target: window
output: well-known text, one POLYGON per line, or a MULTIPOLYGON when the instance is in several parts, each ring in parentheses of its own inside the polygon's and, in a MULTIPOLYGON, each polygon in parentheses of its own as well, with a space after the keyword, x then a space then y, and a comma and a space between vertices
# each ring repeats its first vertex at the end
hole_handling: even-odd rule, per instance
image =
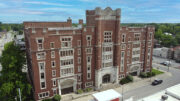
POLYGON ((103 47, 103 52, 109 52, 107 51, 111 52, 112 51, 112 47, 103 47))
POLYGON ((140 39, 140 33, 136 33, 134 34, 135 40, 135 41, 139 41, 140 39))
POLYGON ((81 49, 78 49, 78 55, 81 55, 81 49))
POLYGON ((91 35, 87 35, 86 38, 87 42, 87 46, 91 46, 91 35))
POLYGON ((74 64, 73 63, 73 59, 68 59, 66 60, 61 60, 61 66, 70 65, 74 64))
POLYGON ((36 54, 37 58, 37 60, 42 60, 46 58, 46 56, 45 52, 40 52, 36 54))
POLYGON ((41 74, 40 72, 41 77, 40 75, 41 78, 39 79, 45 79, 45 76, 43 71, 41 74))
POLYGON ((40 100, 41 99, 47 97, 49 97, 49 92, 42 92, 44 93, 39 93, 38 95, 40 100))
POLYGON ((126 37, 124 33, 122 36, 122 42, 125 42, 125 39, 126 37))
POLYGON ((87 65, 87 71, 91 71, 91 65, 87 65))
POLYGON ((78 57, 78 64, 81 64, 81 57, 78 57))
POLYGON ((150 32, 149 35, 149 39, 152 39, 152 32, 150 32))
POLYGON ((151 42, 148 42, 148 46, 151 46, 151 42))
POLYGON ((46 33, 46 28, 43 28, 43 33, 46 33))
POLYGON ((36 33, 35 28, 32 28, 32 33, 36 33))
POLYGON ((55 51, 51 51, 51 58, 55 58, 55 51))
POLYGON ((54 67, 56 66, 55 61, 51 61, 51 66, 54 67))
POLYGON ((57 90, 55 89, 53 89, 53 95, 56 95, 57 94, 57 90))
POLYGON ((81 66, 78 66, 78 72, 81 72, 81 66))
POLYGON ((52 70, 52 76, 55 77, 56 75, 56 70, 52 70))
POLYGON ((121 47, 122 50, 125 50, 126 46, 125 44, 122 44, 121 47))
POLYGON ((78 75, 78 81, 81 81, 81 75, 78 75))
POLYGON ((132 44, 128 44, 128 49, 130 49, 131 45, 132 44))
POLYGON ((107 42, 112 42, 112 32, 104 32, 104 40, 105 44, 107 42))
POLYGON ((92 54, 92 48, 86 48, 86 53, 88 54, 92 54))
POLYGON ((86 28, 84 28, 84 32, 86 32, 86 28))
POLYGON ((44 39, 41 38, 37 39, 37 44, 38 50, 42 50, 43 48, 43 40, 44 39))
POLYGON ((124 70, 124 58, 125 52, 123 50, 121 53, 121 63, 120 68, 121 66, 120 71, 123 72, 124 70))
POLYGON ((128 56, 130 56, 130 50, 128 50, 127 55, 128 56))
POLYGON ((61 49, 60 54, 61 57, 68 56, 73 56, 73 50, 62 50, 61 49))
POLYGON ((89 87, 93 86, 93 82, 91 81, 92 82, 87 82, 85 83, 85 87, 89 87))
POLYGON ((87 56, 87 63, 91 63, 91 56, 87 56))
POLYGON ((60 31, 56 30, 56 34, 59 34, 59 32, 60 31))
POLYGON ((67 48, 72 47, 72 37, 62 37, 61 40, 61 47, 63 48, 67 48))
POLYGON ((50 46, 51 49, 56 48, 54 46, 54 42, 52 42, 51 41, 50 46))
POLYGON ((40 71, 44 71, 45 70, 45 66, 44 62, 39 62, 39 65, 40 71))
POLYGON ((72 68, 67 68, 65 69, 61 69, 61 76, 70 76, 74 74, 74 69, 72 68))
POLYGON ((124 51, 121 52, 121 57, 125 58, 124 57, 124 51))
POLYGON ((81 40, 79 40, 77 41, 78 45, 76 46, 81 47, 81 40))
POLYGON ((91 73, 87 73, 87 79, 91 79, 91 73))
POLYGON ((56 79, 53 79, 53 86, 56 86, 56 79))
POLYGON ((44 89, 45 87, 45 82, 41 82, 41 89, 44 89))

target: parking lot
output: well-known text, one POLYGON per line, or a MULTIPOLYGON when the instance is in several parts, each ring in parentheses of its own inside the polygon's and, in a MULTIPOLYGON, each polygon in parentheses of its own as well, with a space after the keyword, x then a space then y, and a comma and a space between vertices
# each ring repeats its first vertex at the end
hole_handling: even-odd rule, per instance
MULTIPOLYGON (((169 61, 169 59, 162 58, 153 56, 153 62, 156 63, 161 63, 167 61, 169 61)), ((174 60, 170 60, 171 62, 171 67, 179 68, 180 70, 180 63, 176 63, 174 60)))

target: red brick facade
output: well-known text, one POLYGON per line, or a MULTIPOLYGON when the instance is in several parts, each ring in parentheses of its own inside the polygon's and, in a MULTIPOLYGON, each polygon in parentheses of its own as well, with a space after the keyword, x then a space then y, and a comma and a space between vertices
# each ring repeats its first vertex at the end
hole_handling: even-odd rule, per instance
POLYGON ((51 97, 55 94, 64 94, 78 89, 82 89, 90 87, 95 89, 99 89, 106 83, 118 83, 120 79, 129 74, 134 74, 138 75, 142 71, 150 71, 152 64, 152 53, 154 34, 154 27, 150 26, 140 27, 121 27, 120 23, 121 13, 120 9, 113 10, 109 7, 105 9, 97 8, 94 10, 86 10, 86 27, 82 26, 84 20, 79 20, 79 24, 78 27, 73 27, 72 22, 70 18, 65 22, 24 22, 24 28, 26 45, 27 49, 26 49, 28 65, 28 72, 30 80, 33 86, 34 96, 35 100, 40 100, 49 97, 51 97))

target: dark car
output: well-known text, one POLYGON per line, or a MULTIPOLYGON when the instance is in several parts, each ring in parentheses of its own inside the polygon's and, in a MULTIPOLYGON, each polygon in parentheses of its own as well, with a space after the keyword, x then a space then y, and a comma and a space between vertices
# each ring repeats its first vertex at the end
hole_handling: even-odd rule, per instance
POLYGON ((162 83, 163 81, 164 80, 155 79, 152 83, 152 85, 157 85, 162 83))

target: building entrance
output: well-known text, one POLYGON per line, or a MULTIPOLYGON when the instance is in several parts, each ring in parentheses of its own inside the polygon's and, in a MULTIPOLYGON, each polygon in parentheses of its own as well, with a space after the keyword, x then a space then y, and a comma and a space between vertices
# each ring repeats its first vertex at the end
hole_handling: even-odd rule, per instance
POLYGON ((103 76, 102 83, 109 83, 110 81, 110 74, 107 74, 103 76))

